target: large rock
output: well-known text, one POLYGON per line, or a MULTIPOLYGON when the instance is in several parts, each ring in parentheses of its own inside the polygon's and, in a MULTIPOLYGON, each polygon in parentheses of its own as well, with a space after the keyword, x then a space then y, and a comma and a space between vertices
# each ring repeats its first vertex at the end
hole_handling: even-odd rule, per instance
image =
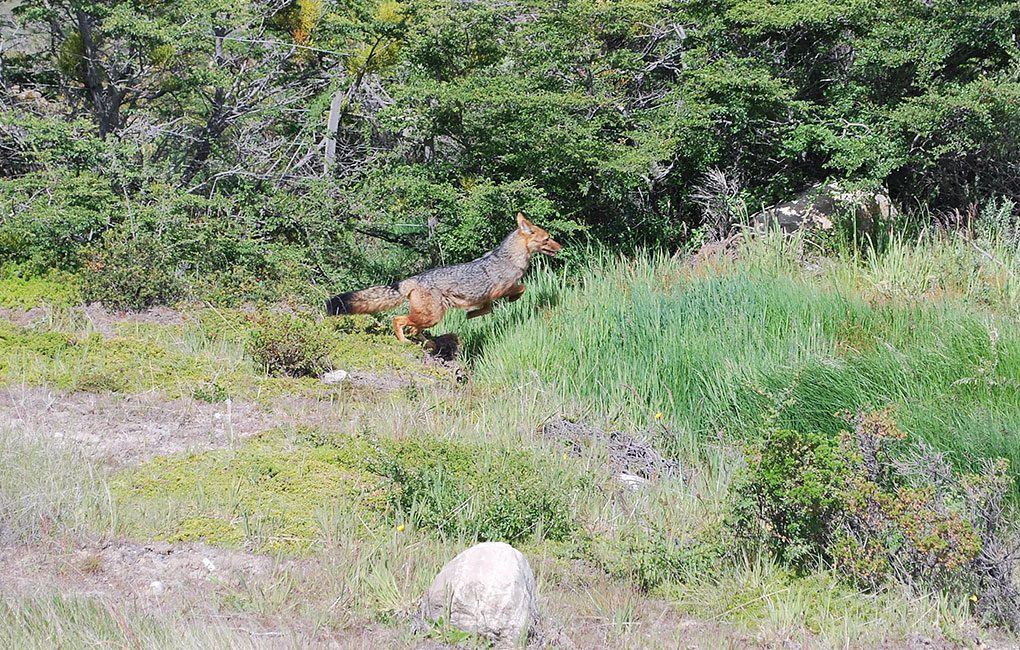
POLYGON ((535 598, 535 578, 527 559, 513 547, 504 543, 488 542, 476 545, 462 552, 447 564, 435 578, 424 599, 423 614, 433 620, 442 619, 456 628, 481 635, 505 647, 524 639, 537 620, 537 608, 535 598))
POLYGON ((883 222, 887 222, 897 216, 897 210, 886 193, 881 191, 845 190, 835 183, 813 187, 792 199, 763 210, 752 217, 752 225, 757 228, 776 227, 788 234, 807 228, 831 229, 841 217, 852 217, 856 229, 860 235, 874 236, 876 228, 883 222))

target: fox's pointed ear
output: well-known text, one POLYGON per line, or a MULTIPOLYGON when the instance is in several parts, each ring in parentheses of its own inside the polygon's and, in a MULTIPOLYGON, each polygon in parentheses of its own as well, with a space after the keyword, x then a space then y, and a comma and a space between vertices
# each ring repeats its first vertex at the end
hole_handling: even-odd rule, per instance
POLYGON ((524 216, 522 212, 517 212, 516 218, 518 226, 522 233, 529 235, 532 234, 532 225, 524 216))

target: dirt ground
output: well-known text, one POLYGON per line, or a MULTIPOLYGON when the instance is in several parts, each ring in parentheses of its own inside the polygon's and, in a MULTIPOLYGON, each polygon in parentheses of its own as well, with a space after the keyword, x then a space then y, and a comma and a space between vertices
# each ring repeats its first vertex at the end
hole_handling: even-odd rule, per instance
MULTIPOLYGON (((324 558, 282 559, 197 543, 138 542, 120 539, 92 539, 0 547, 0 599, 60 595, 97 599, 117 611, 188 619, 229 628, 251 647, 412 648, 427 650, 457 646, 413 636, 412 620, 381 623, 362 621, 339 628, 332 621, 312 620, 295 612, 263 614, 257 602, 247 602, 256 593, 271 598, 275 590, 297 589, 295 610, 302 606, 302 585, 314 584, 324 558)), ((113 468, 127 467, 157 456, 232 446, 280 424, 335 428, 344 416, 338 404, 308 398, 284 397, 261 404, 239 400, 209 403, 187 398, 170 400, 158 392, 131 395, 67 392, 45 387, 19 386, 0 389, 0 427, 26 431, 75 447, 96 461, 113 468)), ((779 648, 810 647, 787 638, 755 637, 728 624, 685 617, 666 601, 641 593, 579 561, 564 571, 536 558, 535 568, 540 577, 541 625, 532 647, 569 649, 650 648, 779 648), (616 617, 619 611, 630 612, 623 620, 616 617)), ((545 424, 541 434, 564 445, 566 453, 585 456, 593 446, 605 450, 607 470, 646 481, 683 476, 680 468, 640 437, 621 432, 609 432, 580 423, 558 420, 545 424)), ((103 335, 112 335, 118 322, 181 323, 187 316, 165 308, 136 314, 115 314, 96 306, 77 307, 103 335)), ((431 383, 435 380, 392 373, 352 372, 345 379, 355 390, 388 392, 431 383)), ((451 372, 460 381, 467 376, 454 359, 459 342, 451 337, 437 337, 427 363, 451 372)), ((25 326, 49 316, 44 309, 24 311, 0 310, 0 316, 25 326)), ((917 638, 879 647, 935 650, 957 646, 917 638)), ((344 605, 316 604, 330 619, 332 610, 344 605)), ((1011 647, 1003 644, 976 647, 1011 647)))
MULTIPOLYGON (((0 597, 48 597, 56 594, 91 598, 103 602, 115 612, 142 612, 156 617, 186 614, 189 618, 209 621, 246 634, 261 647, 293 647, 294 638, 311 647, 346 648, 385 648, 412 647, 418 650, 458 647, 412 635, 413 621, 383 627, 368 621, 338 630, 294 616, 260 615, 254 602, 245 613, 245 603, 237 601, 242 594, 267 593, 313 578, 317 560, 281 560, 202 544, 138 543, 118 539, 65 545, 50 543, 0 549, 0 597)), ((628 647, 673 648, 753 647, 756 643, 726 626, 677 616, 666 602, 646 598, 631 620, 616 623, 598 610, 592 597, 593 590, 612 598, 616 587, 588 567, 578 566, 577 572, 548 586, 539 603, 544 616, 530 648, 586 649, 612 648, 625 639, 628 647)))
POLYGON ((275 400, 266 406, 240 401, 208 403, 192 399, 168 400, 158 393, 128 394, 69 392, 43 387, 20 386, 0 389, 0 427, 27 430, 71 443, 91 457, 112 467, 132 465, 159 455, 233 446, 247 438, 285 423, 296 426, 303 425, 327 427, 339 417, 337 407, 327 402, 293 397, 275 400))

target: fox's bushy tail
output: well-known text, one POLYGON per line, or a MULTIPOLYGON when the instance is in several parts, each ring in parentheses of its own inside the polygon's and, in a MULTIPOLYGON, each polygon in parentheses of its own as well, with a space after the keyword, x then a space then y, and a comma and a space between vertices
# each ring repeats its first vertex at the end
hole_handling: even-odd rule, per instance
POLYGON ((405 299, 399 292, 396 284, 375 286, 360 290, 341 294, 334 297, 326 303, 327 314, 335 315, 373 313, 393 308, 401 304, 405 299))

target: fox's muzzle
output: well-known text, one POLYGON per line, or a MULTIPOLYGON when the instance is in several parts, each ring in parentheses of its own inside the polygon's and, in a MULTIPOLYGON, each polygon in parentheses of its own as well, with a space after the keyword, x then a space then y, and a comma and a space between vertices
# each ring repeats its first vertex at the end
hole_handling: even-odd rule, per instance
POLYGON ((562 245, 550 239, 543 244, 540 250, 543 254, 551 256, 555 255, 562 249, 562 245))

